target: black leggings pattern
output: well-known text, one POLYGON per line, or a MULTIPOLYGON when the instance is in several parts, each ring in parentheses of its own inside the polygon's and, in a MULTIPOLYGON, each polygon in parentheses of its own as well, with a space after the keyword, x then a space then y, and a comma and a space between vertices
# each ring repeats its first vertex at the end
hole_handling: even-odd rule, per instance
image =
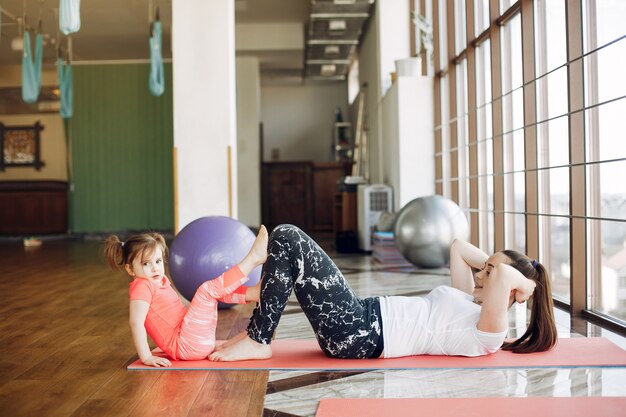
POLYGON ((260 343, 269 344, 293 288, 298 300, 313 329, 320 347, 327 356, 338 358, 363 358, 378 357, 382 351, 383 347, 379 299, 375 298, 362 299, 356 296, 337 267, 317 243, 297 227, 290 225, 280 225, 274 229, 269 238, 268 257, 262 271, 261 301, 257 304, 249 323, 247 333, 254 340, 260 343))

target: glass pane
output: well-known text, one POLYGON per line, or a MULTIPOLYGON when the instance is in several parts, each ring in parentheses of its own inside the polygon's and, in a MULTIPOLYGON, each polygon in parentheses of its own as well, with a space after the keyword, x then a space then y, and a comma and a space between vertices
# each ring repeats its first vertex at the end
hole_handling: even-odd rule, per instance
POLYGON ((447 75, 441 79, 440 87, 441 103, 441 118, 442 122, 441 137, 442 165, 443 196, 450 199, 449 181, 450 177, 449 168, 450 137, 449 114, 449 97, 448 95, 449 87, 448 83, 449 79, 447 75))
POLYGON ((623 76, 623 68, 626 67, 626 38, 605 48, 591 54, 585 58, 585 80, 589 87, 586 91, 586 101, 587 106, 626 96, 626 77, 623 76))
POLYGON ((457 130, 458 162, 459 186, 459 205, 462 207, 469 207, 469 197, 468 199, 469 188, 466 180, 469 174, 468 152, 467 145, 468 119, 467 84, 467 60, 462 60, 457 66, 457 113, 458 117, 457 130))
POLYGON ((447 0, 438 0, 438 12, 439 42, 438 46, 440 59, 439 65, 441 69, 447 68, 448 64, 447 41, 448 30, 447 19, 447 0))
POLYGON ((624 292, 624 288, 626 288, 626 251, 625 247, 626 239, 626 223, 622 222, 600 221, 593 221, 599 225, 601 232, 601 275, 593 281, 592 286, 596 301, 595 310, 621 319, 626 321, 626 298, 624 292))
POLYGON ((522 129, 524 126, 524 122, 523 93, 523 89, 516 89, 512 94, 512 124, 511 129, 522 129))
POLYGON ((535 40, 536 62, 536 75, 540 76, 557 67, 566 63, 566 26, 565 1, 537 0, 534 2, 535 8, 535 40))
POLYGON ((547 219, 548 229, 541 229, 542 234, 547 233, 545 241, 549 242, 549 248, 543 252, 547 259, 540 259, 549 270, 552 282, 552 288, 553 294, 565 302, 569 302, 570 298, 570 236, 569 219, 562 217, 550 217, 547 219))
POLYGON ((465 0, 454 0, 455 34, 455 51, 457 55, 467 47, 466 37, 466 4, 465 0))
MULTIPOLYGON (((489 139, 485 144, 486 154, 486 163, 487 161, 486 169, 486 173, 491 175, 494 173, 493 154, 493 140, 489 139)), ((494 193, 493 186, 493 178, 488 178, 487 185, 487 190, 489 198, 488 199, 488 210, 494 210, 493 191, 494 193)))
MULTIPOLYGON (((626 183, 623 178, 626 173, 626 160, 607 163, 602 163, 598 165, 601 201, 600 206, 600 216, 604 218, 626 220, 626 183)), ((626 243, 626 234, 622 234, 620 238, 623 243, 626 243)))
POLYGON ((525 215, 519 214, 514 215, 515 229, 515 236, 513 249, 526 254, 525 221, 525 215))
POLYGON ((539 213, 546 215, 561 215, 565 216, 569 215, 569 207, 570 203, 569 192, 569 167, 564 167, 538 171, 539 183, 543 185, 540 190, 539 199, 539 213))
POLYGON ((584 28, 585 36, 585 52, 589 51, 606 44, 626 34, 626 27, 623 25, 626 20, 626 3, 622 0, 595 0, 582 2, 584 6, 589 6, 590 9, 584 9, 585 21, 586 24, 584 28))
POLYGON ((474 9, 475 19, 475 36, 477 36, 489 27, 489 0, 474 0, 475 10, 474 9))
POLYGON ((518 13, 501 29, 502 79, 502 93, 506 94, 516 88, 521 87, 523 83, 522 68, 521 24, 521 19, 518 13))
POLYGON ((587 160, 592 162, 606 160, 621 158, 626 158, 626 141, 621 134, 615 134, 622 131, 623 119, 626 112, 626 100, 619 100, 590 109, 586 111, 587 145, 587 160))
POLYGON ((568 118, 564 116, 547 122, 541 123, 537 125, 538 149, 538 167, 542 168, 545 167, 564 166, 569 164, 569 129, 568 118))
POLYGON ((491 102, 491 67, 490 46, 490 42, 488 39, 476 48, 476 82, 477 106, 482 107, 487 103, 491 102))
POLYGON ((542 121, 560 116, 567 115, 568 111, 568 97, 567 74, 567 68, 563 67, 537 80, 537 120, 542 121))
POLYGON ((500 0, 500 12, 501 14, 505 12, 508 8, 510 8, 512 4, 514 4, 516 0, 500 0))
POLYGON ((514 155, 513 160, 513 170, 517 172, 525 170, 525 160, 524 149, 525 151, 524 142, 524 131, 518 130, 513 133, 513 151, 514 155))
POLYGON ((521 251, 525 246, 525 218, 523 213, 525 212, 525 172, 513 173, 503 175, 504 186, 505 208, 505 245, 509 248, 515 249, 521 251))
POLYGON ((513 210, 517 213, 525 213, 525 172, 519 172, 514 174, 514 200, 515 202, 513 210))

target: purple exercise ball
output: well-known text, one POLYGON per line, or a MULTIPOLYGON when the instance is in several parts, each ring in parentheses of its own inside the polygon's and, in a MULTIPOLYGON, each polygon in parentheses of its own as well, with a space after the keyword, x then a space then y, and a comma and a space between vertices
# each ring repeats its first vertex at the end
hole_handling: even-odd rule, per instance
MULTIPOLYGON (((216 278, 240 262, 248 253, 255 239, 254 233, 245 225, 231 218, 223 216, 207 216, 195 220, 184 227, 173 240, 170 251, 169 260, 169 266, 171 278, 179 292, 188 300, 192 299, 198 287, 206 281, 216 278)), ((261 274, 261 265, 252 271, 249 276, 250 280, 244 285, 253 286, 259 282, 261 274)))

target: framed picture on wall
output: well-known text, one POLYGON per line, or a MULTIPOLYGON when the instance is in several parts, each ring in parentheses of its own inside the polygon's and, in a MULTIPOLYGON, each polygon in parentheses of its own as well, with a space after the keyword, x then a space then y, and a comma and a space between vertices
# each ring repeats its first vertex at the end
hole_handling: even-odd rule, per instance
POLYGON ((2 171, 7 167, 33 167, 37 170, 40 170, 44 163, 41 159, 40 142, 40 132, 45 129, 38 120, 34 125, 22 126, 10 126, 0 123, 0 149, 2 149, 2 158, 0 158, 0 171, 2 171))

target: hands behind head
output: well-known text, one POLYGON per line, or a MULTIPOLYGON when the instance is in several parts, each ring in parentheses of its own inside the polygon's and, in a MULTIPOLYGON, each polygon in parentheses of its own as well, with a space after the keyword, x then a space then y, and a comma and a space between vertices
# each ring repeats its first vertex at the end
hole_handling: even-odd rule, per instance
POLYGON ((509 307, 514 303, 512 302, 522 303, 528 301, 533 294, 536 286, 536 283, 530 279, 524 278, 523 282, 520 288, 511 290, 509 301, 509 307))

